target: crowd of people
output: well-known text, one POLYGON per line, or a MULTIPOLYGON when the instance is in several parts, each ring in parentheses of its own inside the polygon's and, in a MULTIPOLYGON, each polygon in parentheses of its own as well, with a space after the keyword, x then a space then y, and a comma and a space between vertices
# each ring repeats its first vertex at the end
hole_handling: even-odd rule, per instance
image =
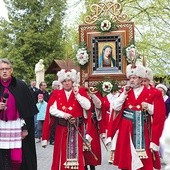
POLYGON ((102 157, 101 142, 109 152, 108 157, 108 162, 123 170, 146 170, 161 169, 161 163, 160 158, 163 158, 167 165, 166 170, 170 167, 169 126, 170 99, 167 93, 167 87, 163 84, 159 84, 155 86, 151 83, 153 80, 153 74, 151 69, 140 64, 129 64, 126 69, 127 83, 121 87, 115 83, 113 88, 104 97, 99 89, 92 91, 87 87, 80 86, 77 72, 73 69, 69 70, 61 69, 57 74, 58 80, 52 81, 52 90, 50 94, 47 90, 47 85, 45 81, 39 82, 39 88, 36 87, 36 81, 31 79, 29 87, 22 81, 12 76, 13 70, 11 62, 7 59, 0 59, 0 156, 0 169, 5 170, 37 170, 37 159, 35 145, 35 138, 37 138, 36 142, 41 142, 42 147, 46 148, 48 144, 54 145, 51 170, 66 170, 70 169, 87 170, 95 170, 96 165, 101 165, 102 157))

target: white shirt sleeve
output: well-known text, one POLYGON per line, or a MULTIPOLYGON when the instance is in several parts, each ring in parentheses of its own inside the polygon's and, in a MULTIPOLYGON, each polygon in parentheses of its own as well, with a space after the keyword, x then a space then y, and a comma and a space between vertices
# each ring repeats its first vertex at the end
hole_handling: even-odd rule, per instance
POLYGON ((50 106, 49 113, 53 116, 61 118, 64 118, 65 112, 62 111, 57 108, 57 102, 55 101, 51 107, 50 106))
POLYGON ((112 104, 112 108, 116 111, 120 111, 122 107, 122 106, 124 103, 127 96, 128 95, 126 95, 123 93, 121 93, 119 97, 115 99, 115 100, 112 104))
POLYGON ((80 95, 81 94, 77 94, 76 97, 77 100, 83 109, 88 110, 90 109, 91 105, 90 101, 85 97, 80 95))
POLYGON ((154 106, 153 105, 148 103, 148 113, 151 115, 155 114, 154 113, 154 106))
POLYGON ((100 109, 101 107, 101 100, 94 94, 92 94, 91 97, 93 102, 95 106, 95 108, 100 109))

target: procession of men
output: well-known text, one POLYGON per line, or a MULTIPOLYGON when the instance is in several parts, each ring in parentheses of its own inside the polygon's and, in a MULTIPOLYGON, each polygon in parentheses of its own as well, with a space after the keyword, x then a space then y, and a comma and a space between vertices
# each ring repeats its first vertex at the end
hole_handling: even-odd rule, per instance
POLYGON ((90 90, 95 87, 88 87, 80 86, 76 70, 73 69, 69 70, 62 69, 57 73, 58 79, 62 86, 62 88, 53 91, 49 100, 43 127, 41 143, 42 147, 46 148, 50 137, 51 127, 55 124, 55 133, 53 159, 51 170, 62 169, 64 170, 69 169, 87 169, 94 170, 97 166, 102 164, 102 154, 101 145, 104 145, 105 149, 109 151, 111 150, 111 145, 114 145, 114 149, 107 155, 111 154, 111 160, 108 162, 120 169, 143 169, 150 170, 154 168, 157 169, 161 169, 161 158, 164 157, 164 152, 165 148, 160 149, 160 139, 166 117, 166 107, 163 96, 158 87, 163 87, 163 84, 158 85, 157 88, 150 84, 153 80, 153 73, 149 68, 137 63, 132 63, 127 66, 126 71, 127 80, 125 85, 120 87, 117 82, 117 87, 112 91, 112 87, 104 102, 104 97, 99 89, 90 90), (113 138, 115 138, 113 143, 111 144, 113 138), (146 85, 146 81, 150 82, 146 85))
MULTIPOLYGON (((1 126, 0 130, 2 138, 0 143, 1 149, 1 162, 0 166, 4 169, 14 170, 27 169, 37 169, 36 159, 40 156, 36 155, 35 146, 33 138, 36 137, 33 130, 35 125, 34 123, 36 112, 38 117, 45 117, 41 121, 41 128, 38 134, 38 139, 42 146, 46 149, 50 142, 51 131, 54 130, 53 154, 51 156, 52 161, 51 170, 58 170, 76 169, 81 170, 95 170, 98 166, 102 165, 102 144, 108 152, 108 160, 111 165, 123 170, 135 170, 139 169, 144 170, 161 169, 161 157, 168 163, 167 140, 167 135, 164 131, 162 138, 161 135, 164 127, 164 123, 168 115, 166 112, 170 104, 166 103, 163 91, 167 91, 166 85, 160 84, 155 87, 150 83, 153 79, 153 74, 150 68, 145 67, 141 64, 132 62, 132 64, 127 65, 126 72, 127 81, 125 85, 120 87, 118 82, 113 84, 110 82, 103 82, 103 89, 107 89, 108 94, 105 97, 100 90, 94 87, 87 87, 81 86, 78 74, 75 69, 68 70, 62 69, 57 73, 59 88, 54 89, 50 95, 48 100, 45 101, 46 91, 41 89, 31 92, 22 80, 18 85, 13 86, 17 89, 20 87, 19 93, 16 97, 16 102, 27 94, 27 105, 24 106, 31 109, 28 115, 24 115, 22 107, 18 104, 14 105, 14 97, 16 92, 12 89, 14 78, 12 75, 13 70, 12 65, 8 59, 0 59, 2 101, 0 102, 1 118, 1 126), (34 155, 33 159, 34 165, 30 161, 26 161, 28 154, 34 155), (35 106, 35 95, 39 91, 37 102, 43 106, 40 107, 39 105, 35 106), (11 137, 7 137, 9 133, 15 133, 11 137), (17 136, 18 129, 22 136, 17 136), (15 106, 16 112, 10 109, 15 106), (31 150, 25 149, 26 146, 32 148, 31 150), (20 94, 22 87, 25 92, 20 94), (160 136, 161 138, 161 148, 160 145, 160 136), (16 132, 12 129, 16 128, 16 132)), ((46 85, 46 82, 41 82, 39 87, 46 85)))
MULTIPOLYGON (((52 167, 53 170, 58 169, 88 169, 93 170, 97 168, 97 166, 102 164, 102 153, 101 144, 108 151, 108 160, 109 158, 112 140, 116 134, 116 138, 114 141, 114 152, 111 152, 112 156, 112 159, 109 163, 120 169, 143 169, 150 170, 154 168, 157 169, 161 169, 161 158, 164 157, 164 147, 160 150, 160 139, 166 117, 166 106, 161 91, 150 83, 146 86, 146 79, 150 82, 153 80, 153 72, 148 68, 138 63, 128 65, 126 70, 127 82, 123 87, 118 86, 113 91, 111 90, 108 97, 108 105, 99 90, 91 90, 92 87, 86 88, 78 83, 76 71, 73 69, 68 71, 63 69, 58 72, 58 80, 62 85, 62 89, 54 91, 53 92, 47 106, 46 117, 44 123, 42 137, 42 147, 46 148, 47 147, 50 134, 50 129, 54 123, 56 126, 52 167)), ((165 87, 161 83, 158 87, 165 87)))
POLYGON ((85 23, 78 26, 72 20, 68 22, 64 15, 78 14, 74 8, 71 12, 65 10, 70 2, 61 0, 53 1, 4 1, 9 11, 8 20, 0 19, 1 26, 0 31, 1 40, 0 77, 0 170, 111 170, 170 170, 170 95, 168 87, 169 82, 169 72, 164 73, 168 67, 168 38, 168 28, 167 2, 158 3, 153 1, 141 2, 121 1, 98 1, 98 5, 88 1, 83 4, 85 9, 79 19, 85 23), (123 11, 123 7, 129 11, 129 16, 123 11), (133 41, 137 30, 137 41, 133 41), (79 32, 78 37, 75 33, 76 28, 79 32), (67 28, 69 22, 73 27, 67 28), (161 17, 163 11, 165 18, 161 17), (134 20, 138 25, 134 26, 134 20), (161 14, 157 16, 158 11, 161 14), (161 20, 165 25, 161 24, 161 20), (153 43, 149 42, 153 39, 153 43), (50 66, 46 68, 52 62, 50 66))

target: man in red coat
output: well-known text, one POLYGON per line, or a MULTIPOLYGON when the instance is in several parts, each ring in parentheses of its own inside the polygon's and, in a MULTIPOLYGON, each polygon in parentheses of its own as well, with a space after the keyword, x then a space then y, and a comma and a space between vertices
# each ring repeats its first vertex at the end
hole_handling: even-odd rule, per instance
POLYGON ((162 131, 163 125, 165 118, 165 107, 163 99, 158 91, 152 91, 142 84, 143 80, 146 75, 146 70, 143 66, 139 65, 132 66, 131 64, 127 66, 126 74, 130 84, 125 87, 122 93, 116 100, 113 107, 115 113, 118 113, 117 116, 112 118, 114 120, 110 122, 108 129, 108 133, 107 144, 109 144, 117 129, 119 130, 116 147, 114 163, 119 169, 130 170, 138 170, 136 169, 145 170, 153 170, 153 167, 157 169, 161 169, 160 161, 158 153, 159 145, 159 139, 162 131), (152 112, 149 112, 146 107, 146 103, 151 106, 153 105, 152 112))
POLYGON ((75 70, 67 71, 63 69, 58 72, 58 80, 64 85, 62 90, 53 91, 53 92, 48 103, 45 121, 43 127, 42 146, 47 146, 47 141, 49 138, 49 134, 51 125, 54 121, 56 124, 55 135, 54 150, 53 155, 52 170, 64 170, 73 169, 84 170, 84 166, 83 143, 81 136, 83 128, 82 127, 84 118, 87 118, 86 111, 90 109, 91 105, 86 91, 83 87, 79 89, 76 85, 74 88, 73 84, 77 79, 77 74, 75 70))
MULTIPOLYGON (((152 97, 155 103, 159 106, 159 102, 162 101, 162 93, 156 88, 152 85, 151 84, 153 81, 153 73, 151 69, 147 67, 145 67, 145 72, 146 70, 145 77, 143 80, 143 84, 151 91, 152 95, 153 93, 152 97)), ((151 129, 155 131, 152 131, 152 134, 154 134, 158 136, 160 136, 162 133, 162 131, 158 128, 163 127, 164 123, 164 121, 159 121, 159 126, 157 126, 157 120, 162 117, 160 117, 163 113, 164 115, 164 109, 162 113, 162 110, 159 110, 160 113, 159 114, 157 119, 154 119, 153 123, 152 121, 152 126, 153 128, 151 129)), ((154 112, 154 105, 151 105, 147 103, 144 102, 142 103, 145 108, 150 114, 153 114, 154 112)), ((160 162, 156 161, 154 161, 154 167, 161 167, 160 166, 160 162)), ((163 147, 159 146, 159 155, 162 156, 162 148, 163 147)), ((167 115, 167 108, 165 103, 165 109, 167 115)), ((163 100, 165 100, 164 96, 163 95, 163 100)), ((156 150, 158 150, 158 147, 156 147, 156 150)), ((157 169, 159 168, 155 168, 157 169)))
POLYGON ((94 94, 89 92, 89 95, 91 99, 91 109, 89 110, 87 122, 85 126, 86 131, 85 136, 86 134, 86 139, 89 143, 91 148, 91 151, 96 155, 94 156, 89 150, 89 149, 84 150, 84 156, 86 167, 85 165, 85 170, 88 170, 88 165, 90 168, 90 170, 95 170, 95 166, 100 165, 101 165, 101 151, 100 136, 104 135, 100 132, 100 122, 101 122, 103 117, 102 116, 101 111, 102 97, 100 93, 98 92, 94 94))
MULTIPOLYGON (((114 101, 119 95, 118 89, 116 89, 117 91, 110 92, 109 94, 103 97, 102 108, 102 114, 104 118, 105 116, 104 128, 105 126, 105 132, 107 132, 107 126, 109 123, 112 112, 112 105, 114 102, 114 101)), ((108 163, 111 164, 113 163, 114 158, 115 144, 116 146, 117 135, 118 131, 117 131, 112 140, 111 145, 109 158, 108 163)))

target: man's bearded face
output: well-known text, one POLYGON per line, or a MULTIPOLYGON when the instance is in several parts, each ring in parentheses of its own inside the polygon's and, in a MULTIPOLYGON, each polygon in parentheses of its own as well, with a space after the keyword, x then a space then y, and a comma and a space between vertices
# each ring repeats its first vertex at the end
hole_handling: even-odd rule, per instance
POLYGON ((143 84, 141 84, 142 82, 142 78, 132 75, 131 77, 130 75, 129 82, 131 87, 133 88, 137 88, 141 86, 143 84))

